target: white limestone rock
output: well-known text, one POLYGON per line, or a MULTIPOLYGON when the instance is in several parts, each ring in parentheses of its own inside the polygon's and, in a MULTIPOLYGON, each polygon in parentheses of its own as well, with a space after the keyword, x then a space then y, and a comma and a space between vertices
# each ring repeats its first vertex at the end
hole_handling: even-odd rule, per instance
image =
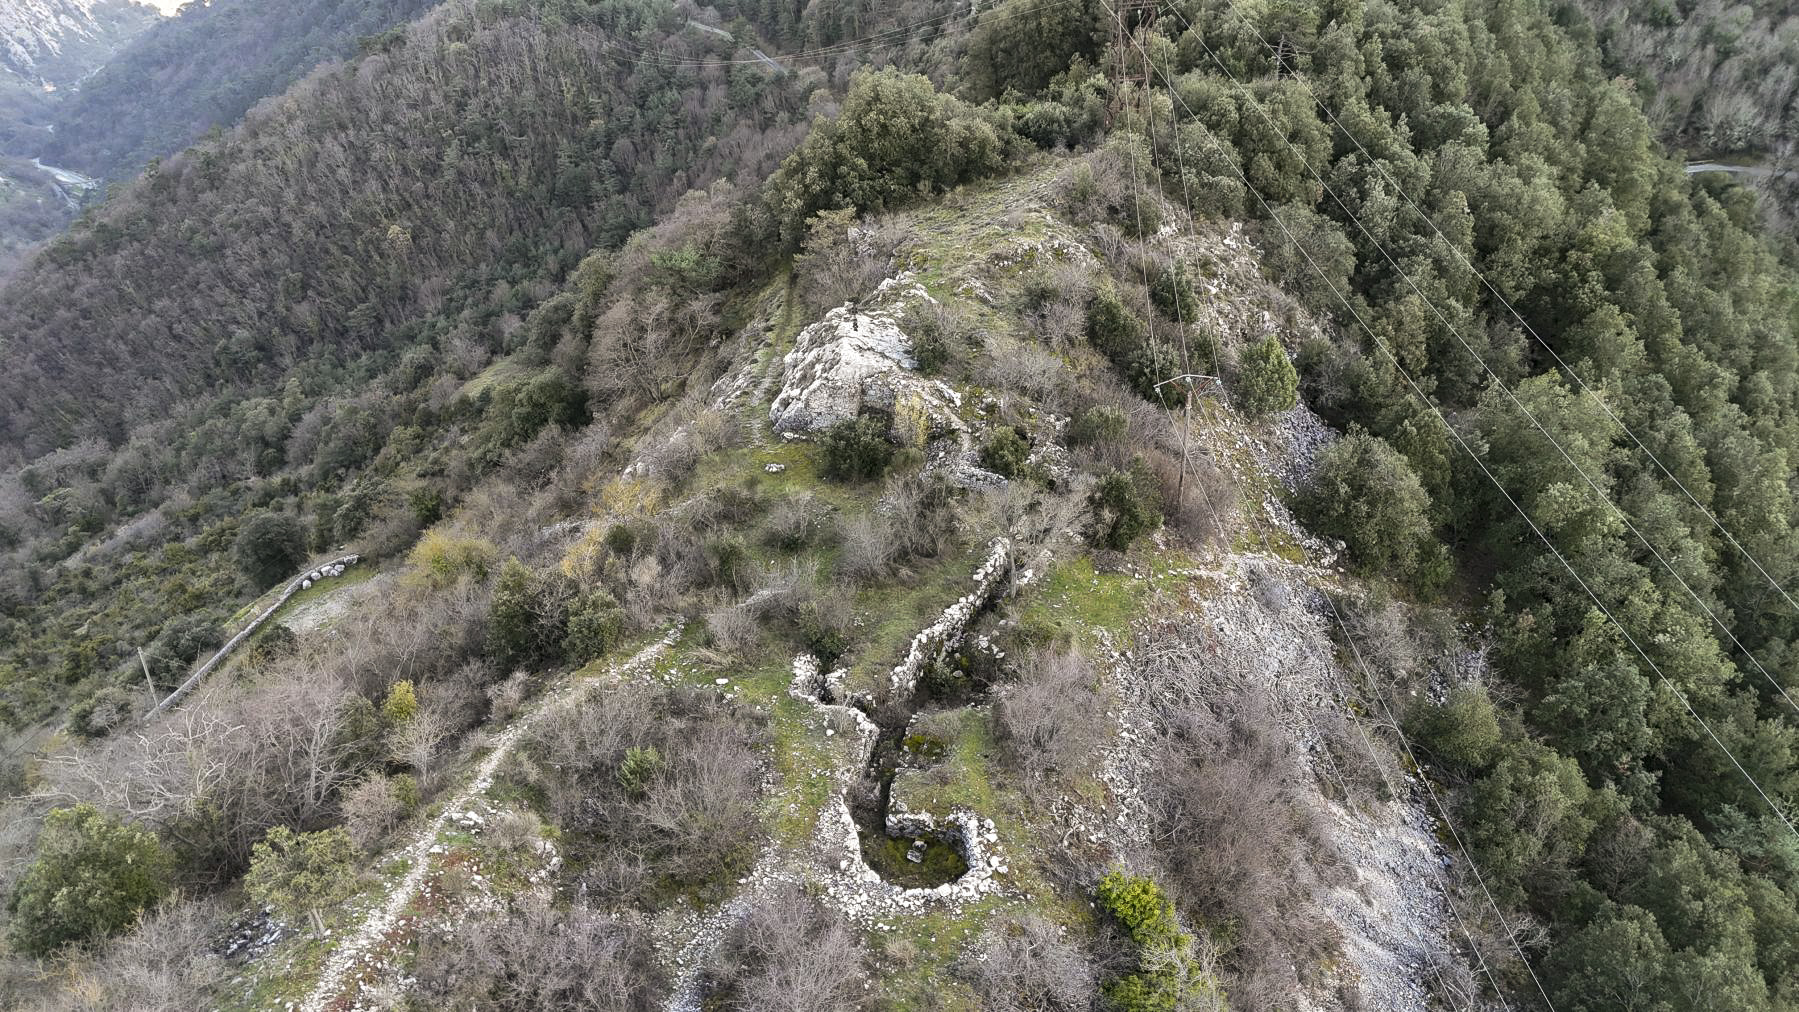
POLYGON ((943 385, 918 377, 912 342, 896 322, 907 305, 932 299, 908 274, 886 281, 864 307, 845 305, 829 311, 823 320, 804 329, 783 362, 782 387, 771 408, 770 418, 777 433, 800 437, 857 417, 865 407, 889 412, 902 402, 923 407, 934 431, 959 427, 953 411, 956 399, 943 385))

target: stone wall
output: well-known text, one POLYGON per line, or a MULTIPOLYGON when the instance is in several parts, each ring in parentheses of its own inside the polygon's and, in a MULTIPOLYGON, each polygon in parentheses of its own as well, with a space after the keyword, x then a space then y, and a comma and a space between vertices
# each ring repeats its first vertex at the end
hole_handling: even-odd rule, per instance
POLYGON ((193 672, 187 680, 154 707, 147 716, 153 716, 170 708, 194 690, 202 681, 266 623, 296 594, 322 580, 342 575, 344 570, 360 561, 360 555, 347 555, 330 561, 299 576, 291 582, 273 604, 263 611, 193 672))

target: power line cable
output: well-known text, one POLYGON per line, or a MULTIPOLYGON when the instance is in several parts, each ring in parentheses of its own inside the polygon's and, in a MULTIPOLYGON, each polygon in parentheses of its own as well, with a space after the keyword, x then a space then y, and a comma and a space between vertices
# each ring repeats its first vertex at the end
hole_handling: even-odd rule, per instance
MULTIPOLYGON (((1716 614, 1665 556, 1641 531, 1628 514, 1568 452, 1564 446, 1473 348, 1458 328, 1451 324, 1443 312, 1354 213, 1305 156, 1279 129, 1265 108, 1239 80, 1198 32, 1193 31, 1194 38, 1212 60, 1248 101, 1323 189, 1379 252, 1383 258, 1429 308, 1443 328, 1448 331, 1512 404, 1543 436, 1561 457, 1582 479, 1604 505, 1614 512, 1625 526, 1675 580, 1705 615, 1755 667, 1795 713, 1799 715, 1799 706, 1756 656, 1716 614)), ((1176 9, 1176 15, 1192 30, 1192 23, 1176 9)))
MULTIPOLYGON (((1778 820, 1799 840, 1799 832, 1782 809, 1767 793, 1693 706, 1689 699, 1648 654, 1627 627, 1619 623, 1611 610, 1492 472, 1440 409, 1428 397, 1388 344, 1372 328, 1338 287, 1318 265, 1308 249, 1301 243, 1260 192, 1251 184, 1236 160, 1225 156, 1216 138, 1211 138, 1214 147, 1240 181, 1338 301, 1392 364, 1418 403, 1433 414, 1456 443, 1546 547, 1568 574, 1644 660, 1666 688, 1671 692, 1761 798, 1778 820)), ((1191 118, 1199 118, 1177 91, 1175 98, 1191 118)), ((1158 68, 1165 81, 1172 82, 1165 71, 1158 68)))
MULTIPOLYGON (((1596 393, 1587 383, 1536 330, 1490 278, 1476 268, 1459 247, 1448 239, 1432 217, 1421 208, 1377 159, 1322 100, 1297 68, 1292 68, 1294 78, 1332 122, 1435 234, 1442 243, 1544 350, 1548 352, 1559 368, 1587 393, 1596 393)), ((1798 614, 1799 604, 1768 572, 1764 566, 1687 487, 1610 407, 1603 398, 1594 396, 1600 407, 1631 439, 1665 476, 1671 479, 1687 498, 1798 614)), ((1277 68, 1284 63, 1284 58, 1233 0, 1224 0, 1233 13, 1275 57, 1277 68)), ((1190 29, 1197 30, 1176 7, 1175 12, 1190 29)))
MULTIPOLYGON (((1434 864, 1430 867, 1444 890, 1445 902, 1481 968, 1492 984, 1502 1006, 1510 1012, 1510 1006, 1505 1000, 1503 992, 1491 967, 1478 945, 1474 942, 1472 933, 1455 904, 1448 899, 1449 893, 1448 885, 1441 871, 1434 864)), ((1486 890, 1484 879, 1475 868, 1475 876, 1480 883, 1488 901, 1506 932, 1509 941, 1535 982, 1536 976, 1530 965, 1529 959, 1518 944, 1496 901, 1490 892, 1486 890)), ((1146 49, 1137 43, 1128 26, 1124 25, 1121 15, 1108 3, 1108 9, 1112 14, 1120 29, 1121 38, 1136 46, 1143 57, 1146 75, 1146 92, 1149 82, 1153 79, 1147 76, 1156 72, 1146 49)), ((1385 768, 1380 762, 1366 733, 1359 723, 1352 721, 1356 726, 1364 746, 1368 751, 1371 760, 1394 796, 1398 796, 1398 792, 1387 775, 1385 768)), ((1185 189, 1186 181, 1186 171, 1183 152, 1177 142, 1175 149, 1178 169, 1182 177, 1190 230, 1194 221, 1191 202, 1190 191, 1185 189)), ((1433 789, 1431 795, 1446 825, 1450 824, 1450 818, 1447 810, 1436 797, 1433 789)), ((1553 1012, 1555 1008, 1538 980, 1537 986, 1545 1001, 1553 1012)), ((1475 867, 1475 863, 1472 853, 1463 847, 1463 852, 1471 867, 1475 867)), ((1168 84, 1171 97, 1178 99, 1174 92, 1171 81, 1163 74, 1164 81, 1168 84)), ((1134 170, 1132 177, 1133 194, 1135 200, 1137 181, 1134 170)), ((1266 533, 1257 532, 1263 541, 1264 549, 1268 548, 1266 533)), ((1215 506, 1210 503, 1210 499, 1208 494, 1208 506, 1213 509, 1216 516, 1215 506)), ((1397 723, 1393 722, 1396 731, 1400 733, 1403 741, 1403 732, 1399 731, 1397 723)), ((1153 107, 1149 113, 1152 124, 1153 122, 1153 107)), ((1332 610, 1335 615, 1335 605, 1332 601, 1332 610)), ((1456 837, 1459 846, 1460 840, 1459 833, 1456 837)), ((1122 74, 1119 85, 1122 91, 1122 74)), ((1338 621, 1341 628, 1342 623, 1339 615, 1338 621)), ((1409 756, 1411 752, 1408 744, 1407 751, 1409 756)), ((1244 182, 1247 188, 1248 183, 1245 178, 1244 182)), ((1326 600, 1330 599, 1327 591, 1326 600)), ((1344 634, 1347 638, 1347 628, 1344 634)))

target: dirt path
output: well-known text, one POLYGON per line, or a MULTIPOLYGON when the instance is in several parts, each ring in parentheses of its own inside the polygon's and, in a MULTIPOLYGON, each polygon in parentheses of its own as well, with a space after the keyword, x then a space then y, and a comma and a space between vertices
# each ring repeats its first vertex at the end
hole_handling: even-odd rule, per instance
POLYGON ((492 750, 476 767, 470 780, 443 804, 441 812, 412 841, 380 863, 386 864, 397 858, 408 862, 409 869, 362 924, 339 942, 327 958, 316 987, 300 1007, 303 1012, 324 1012, 346 997, 352 987, 357 998, 371 987, 367 981, 352 980, 351 972, 366 963, 417 896, 432 866, 432 850, 446 826, 485 792, 526 731, 545 715, 580 701, 596 687, 628 675, 658 658, 675 641, 679 627, 611 670, 612 678, 587 679, 564 687, 524 717, 515 721, 495 738, 492 750))

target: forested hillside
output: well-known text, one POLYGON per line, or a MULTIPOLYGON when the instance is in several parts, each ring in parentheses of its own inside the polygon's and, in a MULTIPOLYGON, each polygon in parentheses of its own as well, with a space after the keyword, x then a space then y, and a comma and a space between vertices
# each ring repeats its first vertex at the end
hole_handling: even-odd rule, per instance
POLYGON ((1637 80, 1651 123, 1661 138, 1696 159, 1726 159, 1750 170, 1739 179, 1764 194, 1764 212, 1781 234, 1793 238, 1799 200, 1799 179, 1793 176, 1799 154, 1799 15, 1786 3, 1729 4, 1717 2, 1639 3, 1611 0, 1581 0, 1575 6, 1589 19, 1608 68, 1637 80))
MULTIPOLYGON (((0 327, 12 366, 0 384, 0 440, 31 453, 87 436, 123 437, 134 422, 204 390, 284 375, 305 359, 333 360, 416 342, 444 299, 561 276, 592 246, 613 246, 690 188, 725 175, 755 174, 780 154, 779 130, 805 111, 783 85, 750 68, 724 68, 702 75, 610 58, 605 47, 615 38, 645 42, 679 28, 680 21, 645 8, 575 7, 522 19, 497 8, 436 13, 358 63, 308 79, 294 94, 257 111, 243 129, 172 158, 53 244, 9 286, 0 327)), ((518 313, 536 300, 523 290, 513 305, 484 305, 482 312, 518 313)))
POLYGON ((705 10, 648 0, 450 2, 120 189, 0 291, 0 703, 10 731, 0 881, 11 894, 0 998, 22 1007, 394 1007, 1267 1009, 1322 1008, 1790 1009, 1799 999, 1799 615, 1794 460, 1799 457, 1799 272, 1779 257, 1746 190, 1689 176, 1578 18, 1526 0, 1249 6, 1190 0, 1117 12, 1099 0, 1009 0, 974 16, 948 4, 755 3, 705 10), (138 716, 291 576, 346 551, 363 556, 359 586, 314 586, 174 713, 138 716))
POLYGON ((411 20, 435 5, 429 0, 215 0, 184 5, 175 17, 159 20, 55 106, 55 134, 45 139, 43 159, 106 179, 130 179, 152 160, 184 148, 213 128, 234 126, 257 101, 280 93, 319 64, 351 56, 360 44, 380 45, 375 38, 411 20))
POLYGON ((73 216, 86 193, 61 183, 50 173, 31 163, 44 154, 55 129, 55 115, 63 100, 119 49, 160 19, 155 10, 132 0, 16 0, 0 10, 0 277, 32 248, 61 230, 73 216))

